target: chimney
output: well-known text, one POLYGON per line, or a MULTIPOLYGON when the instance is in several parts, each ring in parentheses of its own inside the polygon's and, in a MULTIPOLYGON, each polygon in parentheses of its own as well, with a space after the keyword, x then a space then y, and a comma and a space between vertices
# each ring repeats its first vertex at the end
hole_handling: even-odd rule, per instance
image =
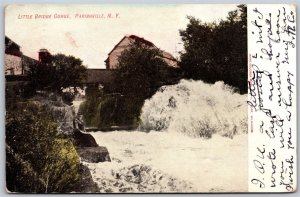
POLYGON ((51 57, 52 57, 50 53, 47 49, 40 49, 38 53, 39 53, 39 61, 43 63, 49 63, 51 61, 51 57))

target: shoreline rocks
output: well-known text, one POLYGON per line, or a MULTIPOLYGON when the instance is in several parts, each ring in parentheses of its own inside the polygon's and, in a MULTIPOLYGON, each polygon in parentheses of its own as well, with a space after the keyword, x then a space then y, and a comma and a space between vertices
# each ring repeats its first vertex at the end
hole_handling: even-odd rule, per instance
POLYGON ((79 129, 75 128, 72 136, 74 140, 74 146, 79 147, 98 147, 98 145, 92 135, 89 135, 91 134, 81 132, 79 129))
POLYGON ((111 160, 107 148, 102 146, 97 146, 99 147, 76 147, 77 152, 81 159, 86 162, 93 163, 105 162, 106 161, 110 162, 111 160))
POLYGON ((74 144, 77 152, 80 157, 83 161, 94 163, 109 161, 110 162, 111 160, 107 148, 102 146, 99 146, 92 135, 87 133, 85 133, 85 129, 83 123, 80 119, 75 118, 74 123, 74 130, 73 134, 74 144))

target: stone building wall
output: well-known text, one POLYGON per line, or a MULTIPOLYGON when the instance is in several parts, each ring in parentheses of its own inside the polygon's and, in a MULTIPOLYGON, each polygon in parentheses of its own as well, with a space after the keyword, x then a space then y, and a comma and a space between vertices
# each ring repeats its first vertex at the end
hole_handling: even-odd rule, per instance
POLYGON ((4 58, 5 62, 5 75, 21 75, 23 74, 22 67, 22 59, 21 57, 8 54, 5 54, 4 58))

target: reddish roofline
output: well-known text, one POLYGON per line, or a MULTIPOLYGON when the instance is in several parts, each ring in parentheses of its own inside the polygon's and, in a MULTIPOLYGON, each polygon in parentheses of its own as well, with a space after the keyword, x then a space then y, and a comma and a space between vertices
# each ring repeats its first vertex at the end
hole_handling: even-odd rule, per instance
POLYGON ((129 38, 134 39, 136 41, 141 42, 151 47, 155 47, 155 45, 151 42, 143 38, 139 37, 135 35, 130 35, 129 38))
MULTIPOLYGON (((123 37, 114 47, 108 54, 108 56, 113 52, 122 41, 126 38, 135 39, 133 40, 141 42, 149 46, 157 47, 153 44, 153 43, 143 38, 139 37, 135 35, 127 35, 123 37)), ((108 57, 107 59, 104 61, 107 61, 108 57)))
MULTIPOLYGON (((105 60, 104 62, 107 63, 108 59, 109 61, 109 56, 118 46, 125 38, 129 38, 135 40, 136 42, 140 42, 146 44, 147 46, 154 47, 158 49, 153 43, 141 37, 139 37, 135 35, 125 35, 114 47, 108 54, 108 56, 105 60)), ((160 50, 162 53, 162 58, 164 58, 169 59, 169 60, 178 62, 173 56, 173 55, 167 52, 165 53, 168 53, 172 58, 167 57, 163 55, 163 52, 165 51, 160 50)))
POLYGON ((117 47, 127 36, 124 36, 113 48, 108 54, 108 57, 117 47))

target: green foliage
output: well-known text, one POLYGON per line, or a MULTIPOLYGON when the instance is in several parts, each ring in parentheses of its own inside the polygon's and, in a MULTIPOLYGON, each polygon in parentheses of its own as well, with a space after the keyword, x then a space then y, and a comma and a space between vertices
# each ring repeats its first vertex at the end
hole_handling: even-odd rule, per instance
POLYGON ((52 56, 52 61, 49 63, 45 63, 39 62, 29 65, 29 76, 31 81, 31 85, 37 89, 42 90, 55 91, 59 93, 65 88, 70 87, 77 87, 82 87, 81 82, 84 77, 86 77, 86 67, 82 65, 82 61, 79 59, 72 56, 68 56, 61 54, 56 55, 52 56))
POLYGON ((247 92, 247 13, 247 9, 245 5, 239 5, 237 10, 229 12, 227 20, 222 20, 218 23, 204 23, 193 17, 187 17, 190 21, 185 30, 181 30, 180 33, 184 46, 185 51, 181 55, 181 61, 180 66, 187 78, 198 79, 211 83, 221 80, 230 85, 238 88, 241 93, 247 92))
POLYGON ((103 86, 99 85, 88 85, 85 90, 85 96, 88 100, 91 99, 99 98, 103 96, 104 94, 103 88, 104 88, 103 86))
POLYGON ((82 102, 77 113, 83 115, 83 119, 85 123, 86 126, 91 127, 98 127, 100 124, 100 115, 101 99, 103 95, 103 86, 91 85, 89 87, 88 85, 85 91, 86 93, 86 101, 82 102))
POLYGON ((112 95, 114 96, 109 96, 103 99, 101 103, 100 112, 100 120, 101 126, 111 126, 115 125, 128 126, 138 127, 139 116, 143 104, 142 102, 138 103, 139 101, 131 98, 118 95, 112 95))
POLYGON ((79 111, 83 116, 84 121, 87 126, 101 128, 99 127, 115 126, 113 125, 136 127, 139 122, 139 118, 144 101, 149 98, 163 85, 175 83, 179 75, 178 71, 168 66, 166 62, 162 59, 162 55, 160 50, 156 48, 150 48, 138 42, 134 42, 128 49, 124 50, 118 60, 119 63, 115 78, 116 90, 114 90, 120 94, 106 94, 104 97, 104 92, 96 87, 88 87, 86 91, 86 96, 87 100, 81 105, 79 111))
POLYGON ((166 62, 162 59, 162 55, 160 50, 155 48, 150 48, 142 44, 135 42, 128 49, 124 50, 118 60, 119 61, 118 68, 116 72, 116 77, 117 91, 122 94, 130 97, 136 100, 143 100, 150 97, 155 93, 158 88, 164 84, 167 78, 167 74, 168 66, 166 62))
POLYGON ((124 125, 136 126, 138 125, 139 117, 136 116, 136 114, 140 114, 141 105, 134 102, 130 99, 117 94, 113 95, 104 96, 100 98, 90 98, 81 104, 79 110, 79 114, 83 114, 83 119, 87 127, 96 127, 100 128, 103 127, 107 127, 117 125, 126 126, 124 125))
POLYGON ((101 107, 101 101, 102 100, 94 98, 96 99, 88 99, 82 103, 81 104, 77 113, 83 115, 83 119, 85 123, 86 126, 91 127, 98 127, 99 124, 100 126, 100 111, 99 107, 101 107))
POLYGON ((168 83, 169 81, 170 69, 166 62, 162 59, 162 55, 160 50, 156 48, 150 48, 140 43, 134 42, 128 49, 124 50, 119 58, 118 70, 116 72, 116 78, 115 82, 117 86, 117 92, 121 93, 123 97, 121 98, 110 98, 101 109, 102 113, 107 114, 112 114, 103 121, 107 122, 111 119, 118 123, 129 124, 137 124, 141 110, 145 100, 151 97, 156 92, 159 87, 168 83), (118 100, 118 107, 115 106, 118 100))
POLYGON ((72 183, 76 181, 79 177, 78 170, 80 162, 79 156, 78 156, 76 151, 71 141, 64 139, 54 139, 52 147, 51 147, 47 156, 47 161, 43 167, 42 172, 42 177, 44 187, 50 192, 59 192, 63 191, 72 183))
POLYGON ((50 117, 46 110, 42 109, 37 103, 29 102, 21 104, 13 111, 8 111, 6 117, 6 169, 7 189, 12 192, 41 193, 64 192, 70 184, 74 183, 78 178, 79 157, 71 141, 57 136, 57 123, 50 117))

